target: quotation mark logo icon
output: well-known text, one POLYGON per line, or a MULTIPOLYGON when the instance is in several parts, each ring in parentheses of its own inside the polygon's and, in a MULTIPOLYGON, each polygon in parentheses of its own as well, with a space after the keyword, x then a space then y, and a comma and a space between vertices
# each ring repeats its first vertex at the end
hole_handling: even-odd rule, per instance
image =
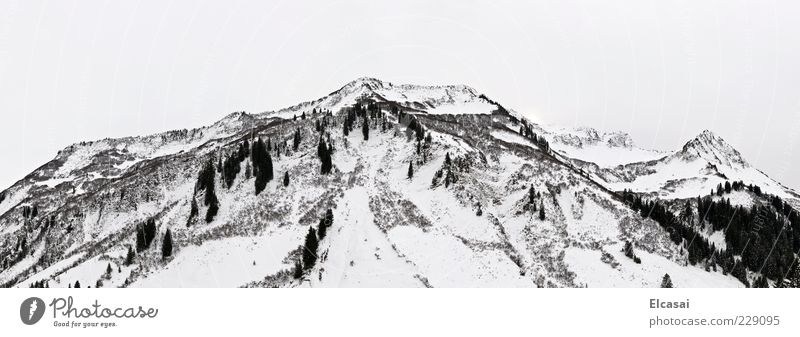
POLYGON ((20 307, 20 317, 23 323, 27 325, 31 325, 35 324, 43 317, 45 309, 45 304, 43 300, 37 297, 32 297, 23 301, 20 307))

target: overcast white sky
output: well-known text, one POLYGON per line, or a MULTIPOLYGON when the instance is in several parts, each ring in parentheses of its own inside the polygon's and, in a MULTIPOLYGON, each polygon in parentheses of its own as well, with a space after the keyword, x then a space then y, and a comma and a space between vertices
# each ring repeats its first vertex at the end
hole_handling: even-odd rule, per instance
POLYGON ((355 78, 366 75, 397 83, 440 84, 466 83, 506 106, 547 124, 585 125, 607 130, 627 130, 642 148, 675 149, 704 129, 711 129, 739 149, 752 164, 791 187, 800 190, 800 178, 796 174, 800 157, 800 1, 428 1, 120 1, 60 1, 0 0, 0 156, 0 190, 54 157, 58 150, 78 141, 143 134, 210 124, 233 111, 261 112, 320 97, 355 78))

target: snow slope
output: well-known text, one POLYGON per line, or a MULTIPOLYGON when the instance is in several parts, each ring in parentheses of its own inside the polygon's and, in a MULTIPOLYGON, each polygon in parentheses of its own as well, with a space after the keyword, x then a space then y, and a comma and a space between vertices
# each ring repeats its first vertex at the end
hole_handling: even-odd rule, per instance
MULTIPOLYGON (((325 97, 277 111, 253 115, 235 113, 206 128, 74 144, 7 190, 0 205, 0 281, 1 285, 25 287, 42 280, 53 288, 73 285, 115 287, 656 287, 667 272, 678 287, 741 287, 733 277, 689 266, 685 253, 658 224, 627 208, 613 191, 626 188, 667 197, 693 196, 724 179, 747 178, 777 193, 779 185, 747 164, 733 149, 709 132, 673 154, 638 149, 625 133, 601 133, 591 129, 548 129, 534 124, 535 131, 549 140, 555 152, 548 152, 517 132, 523 120, 470 87, 399 85, 362 77, 325 97), (269 140, 275 178, 256 196, 251 158, 244 158, 232 186, 223 185, 221 169, 215 173, 215 187, 220 209, 212 221, 205 222, 204 192, 196 189, 199 169, 209 161, 216 163, 258 137, 269 140), (302 255, 305 236, 330 208, 335 220, 319 244, 317 263, 295 278, 293 268, 302 255), (370 122, 368 141, 363 138, 360 117, 351 133, 344 135, 342 125, 348 110, 359 101, 377 103, 382 112, 370 122), (137 253, 133 263, 127 266, 124 255, 136 242, 136 225, 150 219, 157 223, 157 235, 149 248, 137 253), (320 138, 331 141, 333 171, 322 176, 317 149, 320 138), (393 108, 400 108, 424 127, 427 137, 418 143, 407 118, 392 113, 393 108), (171 257, 162 258, 160 250, 165 230, 171 230, 174 249, 171 257), (620 252, 626 240, 632 242, 643 263, 637 265, 620 252), (24 218, 22 207, 36 205, 39 214, 24 218), (192 201, 199 201, 198 217, 191 218, 192 201), (302 137, 296 150, 292 147, 295 131, 302 137), (331 124, 321 135, 316 123, 331 124), (290 176, 288 187, 281 183, 286 172, 290 176), (444 183, 449 171, 455 181, 444 183), (292 118, 305 112, 308 118, 292 118), (537 191, 531 201, 529 189, 537 191)), ((749 202, 746 196, 736 196, 736 202, 749 202)))

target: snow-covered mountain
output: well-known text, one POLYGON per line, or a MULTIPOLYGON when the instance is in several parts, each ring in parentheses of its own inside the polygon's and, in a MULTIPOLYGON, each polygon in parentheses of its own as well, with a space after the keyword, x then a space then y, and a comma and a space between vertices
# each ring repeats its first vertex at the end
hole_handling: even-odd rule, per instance
POLYGON ((544 127, 532 123, 468 86, 397 85, 371 78, 360 78, 322 98, 283 109, 258 114, 232 113, 211 126, 144 136, 86 142, 67 147, 53 159, 0 194, 0 285, 26 287, 30 285, 128 287, 381 287, 657 287, 666 273, 678 287, 743 287, 742 282, 718 269, 711 260, 702 265, 690 261, 685 247, 671 240, 669 230, 624 202, 618 191, 627 190, 668 199, 705 194, 719 183, 735 179, 758 184, 768 192, 792 199, 796 194, 748 165, 734 149, 707 131, 673 154, 639 149, 626 134, 544 127), (273 179, 257 194, 258 177, 266 177, 255 143, 265 143, 273 179), (210 164, 211 190, 199 174, 210 164), (313 235, 318 247, 306 244, 310 229, 327 233, 313 235), (322 174, 326 153, 331 153, 331 173, 322 174), (171 242, 171 255, 161 253, 165 242, 171 242), (156 234, 147 239, 144 228, 151 228, 156 234), (315 263, 303 260, 311 252, 315 263))
POLYGON ((666 153, 660 151, 644 149, 635 145, 631 137, 626 133, 618 131, 614 132, 605 132, 586 127, 573 128, 555 127, 541 128, 538 131, 545 135, 550 140, 552 148, 558 153, 568 158, 598 165, 600 167, 609 167, 636 162, 652 160, 664 157, 666 153))
POLYGON ((263 115, 268 116, 291 117, 304 111, 323 110, 338 111, 343 108, 350 106, 356 101, 362 99, 368 99, 380 102, 393 102, 409 111, 444 114, 489 114, 503 107, 480 94, 474 89, 465 85, 429 86, 407 84, 397 85, 372 78, 364 77, 355 80, 326 96, 316 100, 299 104, 276 112, 269 112, 263 115))
POLYGON ((765 192, 779 196, 795 205, 800 205, 797 193, 782 185, 748 163, 737 150, 711 131, 706 130, 687 142, 682 148, 660 158, 652 160, 630 162, 614 167, 605 167, 596 172, 605 185, 614 190, 628 189, 665 199, 690 198, 707 194, 719 185, 726 182, 739 181, 760 186, 765 192))

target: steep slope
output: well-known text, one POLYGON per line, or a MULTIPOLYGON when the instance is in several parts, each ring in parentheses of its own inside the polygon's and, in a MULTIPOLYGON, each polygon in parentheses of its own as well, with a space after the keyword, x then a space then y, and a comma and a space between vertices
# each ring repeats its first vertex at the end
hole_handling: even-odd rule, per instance
POLYGON ((685 251, 669 240, 669 233, 652 220, 641 217, 601 182, 581 172, 573 162, 517 131, 524 121, 467 86, 430 87, 392 84, 372 79, 360 79, 323 98, 275 112, 252 115, 236 113, 207 128, 150 136, 101 141, 73 146, 7 190, 0 219, 0 284, 25 287, 44 280, 51 288, 75 285, 113 287, 255 287, 274 286, 353 287, 376 286, 407 287, 569 287, 592 286, 655 287, 668 272, 677 286, 742 287, 735 278, 689 265, 685 251), (260 140, 267 144, 274 179, 256 194, 255 156, 238 154, 260 140), (127 253, 138 246, 137 225, 151 220, 155 225, 156 237, 127 264, 127 253), (212 205, 203 201, 209 193, 197 175, 209 161, 214 168, 212 180, 219 209, 206 220, 212 205), (310 228, 319 231, 329 208, 333 219, 313 253, 303 246, 310 228), (333 167, 329 174, 321 173, 321 141, 331 146, 333 167), (160 249, 167 228, 171 231, 174 251, 164 259, 160 249), (316 262, 295 275, 294 266, 311 252, 316 262), (632 242, 640 264, 623 253, 625 242, 632 242))

